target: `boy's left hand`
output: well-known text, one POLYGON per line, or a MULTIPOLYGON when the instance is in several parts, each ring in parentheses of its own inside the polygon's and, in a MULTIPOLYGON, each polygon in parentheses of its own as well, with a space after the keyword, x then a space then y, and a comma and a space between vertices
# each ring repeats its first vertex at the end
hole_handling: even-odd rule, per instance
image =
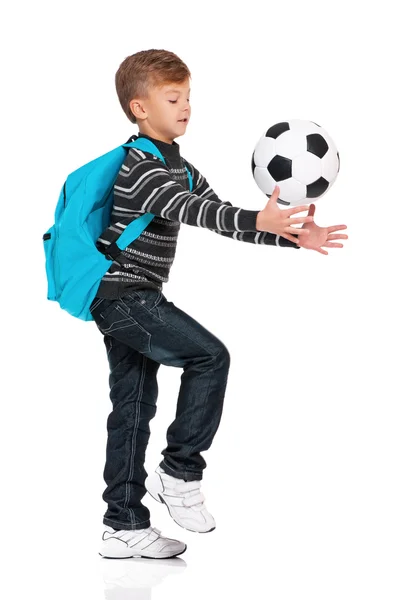
MULTIPOLYGON (((316 250, 322 254, 328 255, 328 252, 322 248, 322 246, 329 247, 343 247, 343 244, 331 242, 331 240, 340 239, 348 239, 347 234, 333 234, 331 233, 337 231, 348 228, 346 225, 338 225, 326 227, 317 226, 313 220, 312 222, 304 223, 302 227, 309 230, 309 234, 296 236, 298 237, 293 239, 299 246, 308 249, 316 250)), ((315 205, 311 204, 308 212, 308 216, 314 216, 315 210, 315 205)))

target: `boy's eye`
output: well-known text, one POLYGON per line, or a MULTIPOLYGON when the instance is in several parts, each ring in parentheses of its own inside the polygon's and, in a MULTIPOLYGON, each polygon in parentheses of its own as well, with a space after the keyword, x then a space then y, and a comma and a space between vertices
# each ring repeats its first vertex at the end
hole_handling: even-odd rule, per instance
MULTIPOLYGON (((169 102, 174 103, 178 102, 176 101, 178 100, 169 100, 169 102)), ((189 102, 189 99, 188 100, 189 102)))

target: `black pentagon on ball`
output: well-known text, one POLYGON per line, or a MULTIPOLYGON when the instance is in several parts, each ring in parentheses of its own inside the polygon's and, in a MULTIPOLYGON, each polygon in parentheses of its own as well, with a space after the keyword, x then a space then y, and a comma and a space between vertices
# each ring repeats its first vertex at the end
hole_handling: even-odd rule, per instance
POLYGON ((325 155, 329 148, 328 144, 323 136, 319 134, 310 134, 306 136, 307 138, 307 150, 322 159, 324 155, 325 155))
POLYGON ((254 156, 255 152, 254 150, 252 155, 251 162, 251 168, 253 176, 254 176, 254 171, 256 166, 254 160, 254 156))
POLYGON ((319 196, 324 193, 327 189, 329 185, 328 181, 322 177, 319 178, 319 179, 312 183, 308 185, 307 186, 307 190, 306 197, 309 198, 315 198, 319 196))
POLYGON ((276 155, 270 162, 267 167, 270 174, 273 178, 277 182, 290 178, 292 175, 292 160, 282 156, 276 155))
POLYGON ((288 122, 280 122, 270 127, 265 134, 265 137, 270 137, 275 139, 279 136, 286 131, 290 130, 290 127, 288 122))

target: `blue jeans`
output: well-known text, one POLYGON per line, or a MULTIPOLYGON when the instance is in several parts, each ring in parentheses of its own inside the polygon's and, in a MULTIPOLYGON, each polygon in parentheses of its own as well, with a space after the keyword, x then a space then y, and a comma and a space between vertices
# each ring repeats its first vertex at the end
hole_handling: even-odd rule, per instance
POLYGON ((225 345, 214 335, 166 298, 162 292, 151 288, 136 290, 116 300, 94 298, 90 311, 104 339, 110 369, 109 384, 113 408, 108 417, 106 459, 104 478, 107 485, 102 497, 108 506, 102 522, 117 529, 142 529, 150 526, 150 511, 141 501, 146 493, 144 482, 148 474, 144 467, 145 455, 150 433, 149 421, 155 416, 158 392, 157 375, 160 364, 183 368, 175 418, 167 430, 167 447, 163 450, 160 465, 167 474, 187 481, 201 480, 206 463, 201 454, 210 447, 220 423, 230 363, 230 355, 225 345))

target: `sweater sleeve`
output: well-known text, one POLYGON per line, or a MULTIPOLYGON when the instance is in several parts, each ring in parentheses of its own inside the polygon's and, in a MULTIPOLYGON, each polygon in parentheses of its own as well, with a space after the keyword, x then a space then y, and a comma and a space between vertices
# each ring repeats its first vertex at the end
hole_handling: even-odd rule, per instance
POLYGON ((203 179, 198 182, 198 174, 196 178, 197 182, 195 190, 195 182, 192 192, 186 191, 184 187, 172 178, 170 172, 164 163, 150 154, 131 147, 128 154, 119 172, 114 185, 114 201, 122 210, 129 211, 147 212, 163 218, 195 226, 223 232, 232 232, 256 231, 256 222, 258 211, 234 207, 231 203, 209 198, 205 189, 203 179))
MULTIPOLYGON (((262 245, 269 245, 285 247, 290 247, 300 249, 300 246, 281 236, 270 232, 259 231, 255 227, 254 231, 246 231, 242 232, 234 231, 224 231, 218 228, 208 228, 212 231, 220 235, 228 237, 240 241, 262 245)), ((189 162, 185 160, 193 176, 193 192, 201 197, 226 205, 231 206, 230 202, 222 202, 215 192, 210 186, 205 177, 189 162)), ((298 238, 298 235, 291 234, 293 237, 298 238)))

